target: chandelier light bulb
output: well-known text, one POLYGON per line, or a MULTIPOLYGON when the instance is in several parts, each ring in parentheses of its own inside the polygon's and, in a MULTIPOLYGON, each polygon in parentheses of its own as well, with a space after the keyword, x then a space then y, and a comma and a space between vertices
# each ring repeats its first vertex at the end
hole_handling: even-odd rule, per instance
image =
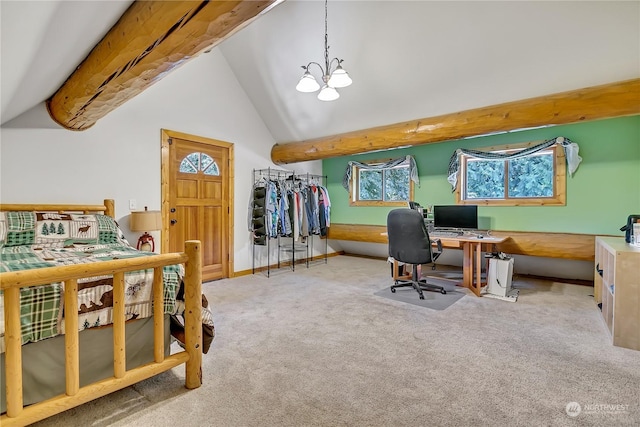
POLYGON ((307 70, 301 78, 296 86, 296 90, 307 93, 314 92, 318 90, 320 86, 313 75, 307 70))
POLYGON ((324 85, 321 90, 318 94, 317 98, 322 101, 332 101, 338 99, 340 95, 339 94, 336 89, 330 86, 326 85, 324 85))
POLYGON ((352 80, 349 76, 347 72, 339 65, 333 72, 328 82, 329 85, 335 88, 341 88, 346 87, 352 84, 352 80))

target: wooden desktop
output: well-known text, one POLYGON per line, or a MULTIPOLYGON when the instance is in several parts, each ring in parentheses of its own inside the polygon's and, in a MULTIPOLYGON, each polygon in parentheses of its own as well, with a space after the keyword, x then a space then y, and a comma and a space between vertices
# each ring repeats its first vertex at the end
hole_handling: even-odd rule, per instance
MULTIPOLYGON (((461 285, 471 290, 476 296, 480 296, 483 284, 482 279, 482 252, 483 244, 487 252, 491 252, 495 249, 494 245, 501 243, 508 239, 508 236, 489 236, 482 234, 473 235, 447 236, 438 236, 434 233, 430 238, 440 240, 443 248, 453 248, 458 249, 462 248, 463 252, 463 278, 461 285)), ((394 262, 394 280, 400 277, 398 274, 397 262, 394 262)))

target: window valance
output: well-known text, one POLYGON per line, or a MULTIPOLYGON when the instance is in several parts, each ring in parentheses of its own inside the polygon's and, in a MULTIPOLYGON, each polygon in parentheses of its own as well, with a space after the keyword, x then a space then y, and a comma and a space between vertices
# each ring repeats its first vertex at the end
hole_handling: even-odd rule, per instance
POLYGON ((516 152, 508 153, 499 153, 482 151, 467 149, 457 149, 451 157, 449 163, 448 176, 447 180, 452 185, 452 191, 455 191, 457 185, 459 168, 459 158, 461 154, 483 159, 497 159, 506 160, 521 158, 543 150, 556 144, 561 145, 564 150, 570 177, 576 171, 582 159, 579 155, 579 148, 577 144, 569 139, 560 136, 545 141, 537 145, 520 150, 516 152))
POLYGON ((409 163, 410 178, 415 184, 419 186, 419 177, 416 164, 415 159, 412 155, 407 155, 406 157, 402 157, 391 160, 385 163, 375 164, 369 164, 356 161, 349 161, 347 165, 343 179, 343 186, 348 192, 350 187, 353 167, 356 166, 361 169, 376 170, 391 168, 407 162, 409 163))

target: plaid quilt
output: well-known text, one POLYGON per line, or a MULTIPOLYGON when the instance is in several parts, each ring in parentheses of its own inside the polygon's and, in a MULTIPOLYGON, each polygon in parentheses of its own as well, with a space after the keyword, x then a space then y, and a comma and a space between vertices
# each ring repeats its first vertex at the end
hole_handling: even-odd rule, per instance
MULTIPOLYGON (((0 212, 0 272, 16 271, 47 267, 138 257, 155 254, 136 250, 128 244, 117 224, 112 218, 104 215, 62 214, 43 212, 0 212)), ((20 294, 20 316, 23 344, 48 338, 64 333, 64 283, 52 283, 46 285, 22 288, 20 294)), ((113 320, 113 276, 101 276, 78 280, 79 330, 110 324, 113 320)), ((153 268, 125 273, 125 309, 128 320, 152 316, 152 296, 153 268)), ((164 313, 175 314, 177 309, 176 298, 184 272, 182 265, 165 266, 163 270, 164 290, 164 313)), ((0 352, 4 351, 4 297, 0 290, 0 352)))

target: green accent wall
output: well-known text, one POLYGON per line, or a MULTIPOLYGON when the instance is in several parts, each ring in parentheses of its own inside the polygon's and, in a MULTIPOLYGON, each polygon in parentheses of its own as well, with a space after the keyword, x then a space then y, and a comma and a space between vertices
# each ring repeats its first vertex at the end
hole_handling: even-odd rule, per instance
POLYGON ((331 222, 336 223, 378 225, 386 225, 386 217, 391 208, 381 207, 349 207, 348 193, 341 185, 347 162, 351 160, 365 161, 375 159, 395 158, 411 154, 415 156, 420 177, 420 186, 415 189, 415 200, 423 206, 455 204, 455 197, 446 178, 449 160, 456 148, 479 148, 514 143, 544 140, 559 136, 571 139, 579 145, 579 153, 583 160, 574 175, 567 178, 567 206, 497 207, 478 206, 479 228, 510 231, 560 232, 596 234, 624 235, 618 229, 625 224, 629 214, 640 214, 640 116, 632 116, 493 135, 469 139, 456 140, 407 148, 323 160, 323 173, 328 176, 327 186, 331 199, 331 222))

